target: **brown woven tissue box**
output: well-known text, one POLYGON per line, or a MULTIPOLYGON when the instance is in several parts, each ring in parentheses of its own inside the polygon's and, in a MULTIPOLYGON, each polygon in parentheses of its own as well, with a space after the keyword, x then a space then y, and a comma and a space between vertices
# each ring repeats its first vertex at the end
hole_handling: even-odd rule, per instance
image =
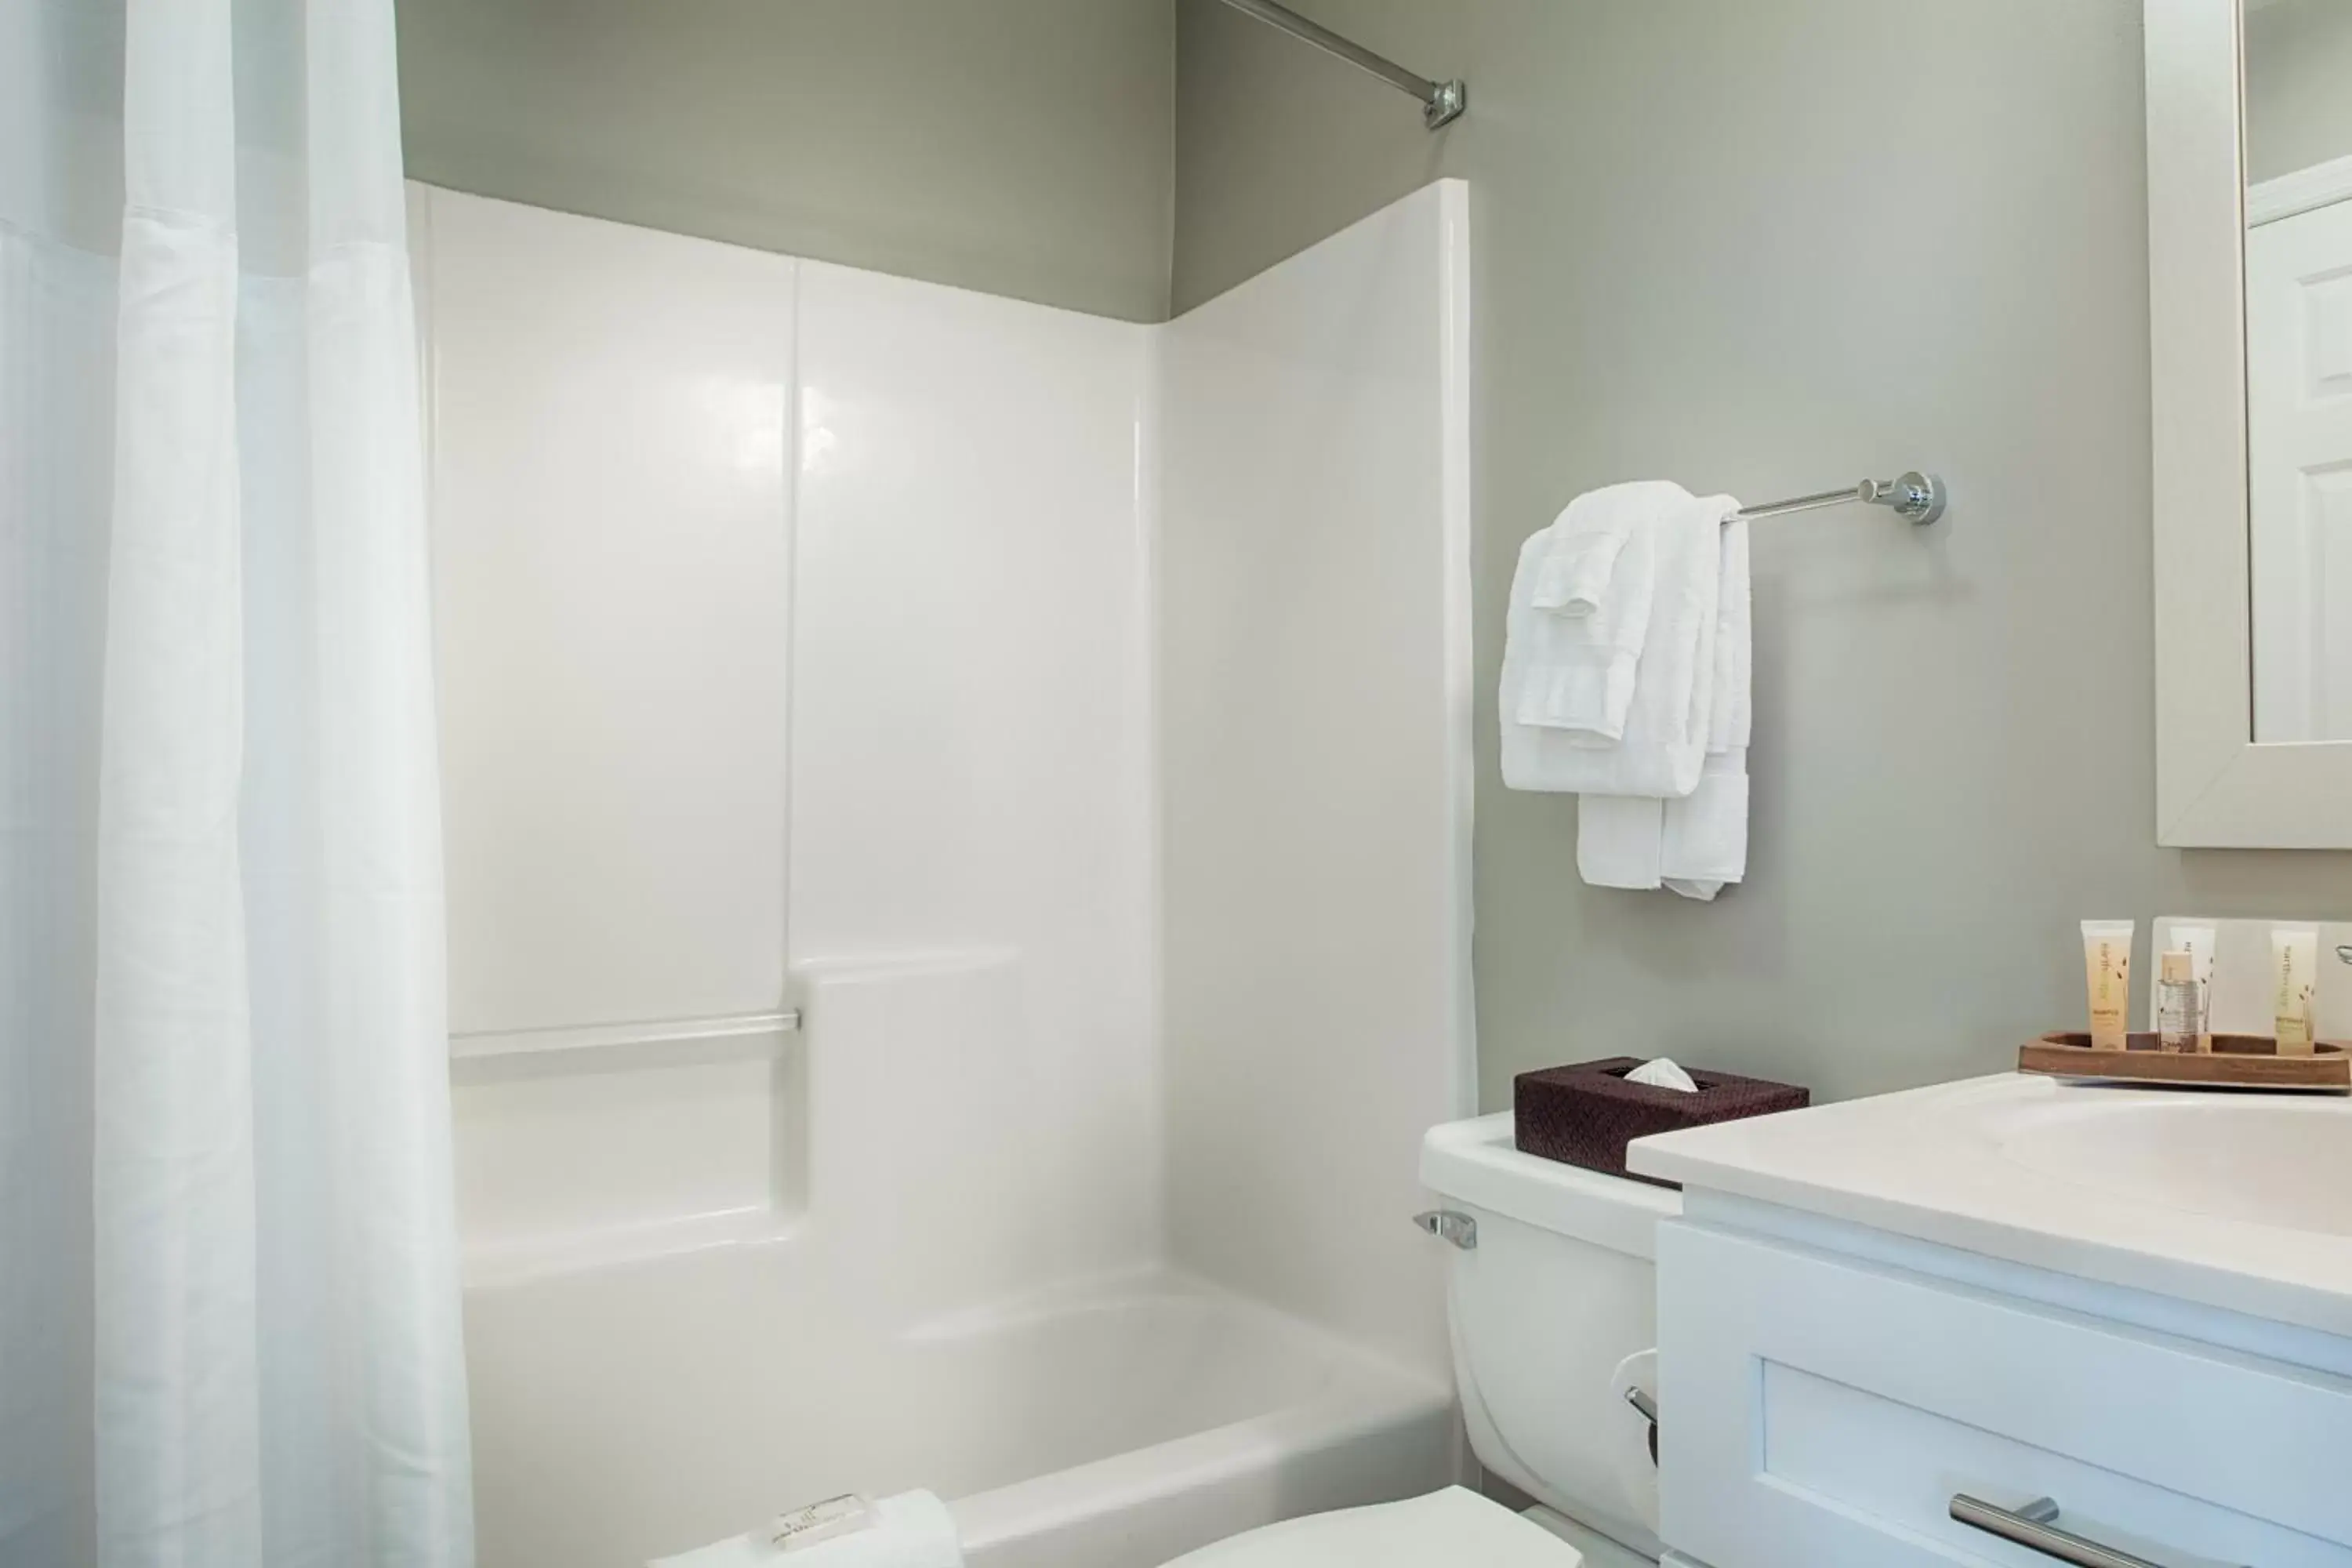
POLYGON ((1590 1169, 1666 1186, 1677 1185, 1629 1173, 1625 1163, 1627 1143, 1636 1138, 1808 1106, 1811 1093, 1803 1087, 1685 1068, 1699 1089, 1687 1092, 1627 1081, 1625 1074, 1642 1064, 1643 1058, 1622 1057, 1522 1073, 1514 1081, 1515 1141, 1519 1151, 1590 1169))

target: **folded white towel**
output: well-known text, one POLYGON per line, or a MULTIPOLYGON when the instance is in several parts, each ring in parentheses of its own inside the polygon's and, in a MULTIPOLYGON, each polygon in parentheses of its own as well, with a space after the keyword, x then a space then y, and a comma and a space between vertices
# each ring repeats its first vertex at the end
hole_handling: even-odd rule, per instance
POLYGON ((1579 797, 1578 874, 1587 885, 1634 890, 1652 890, 1663 887, 1664 865, 1663 812, 1668 802, 1643 796, 1586 795, 1579 797))
POLYGON ((774 1529, 759 1531, 692 1552, 651 1562, 647 1568, 963 1568, 960 1536, 947 1506, 929 1491, 909 1491, 869 1504, 871 1519, 865 1528, 784 1547, 776 1543, 774 1529))
MULTIPOLYGON (((1629 525, 1651 542, 1652 600, 1636 658, 1633 689, 1620 739, 1585 727, 1531 721, 1526 717, 1579 699, 1571 681, 1568 697, 1556 699, 1557 670, 1577 667, 1560 652, 1563 631, 1607 620, 1607 601, 1594 616, 1576 617, 1540 609, 1533 603, 1538 578, 1559 538, 1523 549, 1509 610, 1500 699, 1502 769, 1507 784, 1515 789, 1665 798, 1686 795, 1699 784, 1712 721, 1721 571, 1720 523, 1738 505, 1727 496, 1694 500, 1677 485, 1651 483, 1594 493, 1638 513, 1629 525)), ((1631 536, 1609 579, 1609 594, 1633 560, 1631 536)))
MULTIPOLYGON (((1605 605, 1624 605, 1636 596, 1625 590, 1634 583, 1631 574, 1612 592, 1618 560, 1629 539, 1637 536, 1631 510, 1619 510, 1606 521, 1586 520, 1599 526, 1574 527, 1580 506, 1590 506, 1595 498, 1588 495, 1570 504, 1547 533, 1551 541, 1533 583, 1532 605, 1574 619, 1598 615, 1605 605)), ((1638 584, 1641 613, 1645 616, 1649 585, 1645 580, 1638 584)))
POLYGON ((1749 746, 1752 728, 1752 608, 1749 522, 1737 515, 1736 504, 1720 526, 1718 617, 1715 654, 1714 704, 1710 719, 1708 750, 1717 753, 1749 746))
POLYGON ((1692 795, 1681 800, 1654 803, 1661 806, 1660 880, 1664 887, 1686 898, 1711 901, 1726 884, 1743 880, 1746 868, 1749 782, 1745 770, 1745 747, 1708 755, 1706 771, 1692 795))
POLYGON ((1615 486, 1577 497, 1554 521, 1523 544, 1513 595, 1516 612, 1507 657, 1512 660, 1507 679, 1517 693, 1507 711, 1521 724, 1567 731, 1580 743, 1613 743, 1622 737, 1635 691, 1637 664, 1648 633, 1654 589, 1655 542, 1647 524, 1660 508, 1687 502, 1686 493, 1672 484, 1651 481, 1615 486))
POLYGON ((1711 901, 1724 885, 1744 879, 1748 847, 1748 792, 1746 760, 1752 731, 1752 624, 1748 521, 1733 516, 1723 525, 1714 710, 1710 723, 1708 752, 1698 784, 1689 796, 1665 803, 1662 824, 1661 872, 1664 886, 1687 898, 1711 901))
MULTIPOLYGON (((1705 740, 1697 775, 1688 795, 1675 798, 1586 792, 1579 802, 1579 873, 1589 885, 1641 890, 1666 888, 1686 898, 1711 901, 1725 884, 1744 879, 1748 802, 1745 761, 1752 725, 1752 626, 1747 522, 1727 514, 1716 533, 1716 611, 1705 740)), ((1736 513, 1737 506, 1725 497, 1724 514, 1736 513)))

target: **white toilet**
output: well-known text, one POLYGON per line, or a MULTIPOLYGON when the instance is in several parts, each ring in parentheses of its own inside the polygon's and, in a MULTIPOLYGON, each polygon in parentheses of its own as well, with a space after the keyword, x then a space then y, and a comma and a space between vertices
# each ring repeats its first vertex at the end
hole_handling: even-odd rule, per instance
POLYGON ((1677 1193, 1517 1152, 1508 1112, 1434 1128, 1424 1140, 1421 1177, 1443 1205, 1427 1221, 1450 1247, 1448 1292, 1454 1367, 1470 1444, 1486 1469, 1537 1500, 1523 1515, 1459 1487, 1401 1502, 1310 1516, 1246 1532, 1181 1557, 1167 1568, 1656 1568, 1657 1489, 1645 1419, 1624 1396, 1629 1386, 1654 1398, 1654 1238, 1657 1223, 1680 1212, 1677 1193))

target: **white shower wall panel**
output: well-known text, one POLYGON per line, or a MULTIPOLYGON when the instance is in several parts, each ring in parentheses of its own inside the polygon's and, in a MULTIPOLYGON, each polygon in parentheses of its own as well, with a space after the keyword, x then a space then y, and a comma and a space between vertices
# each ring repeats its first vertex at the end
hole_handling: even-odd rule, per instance
POLYGON ((794 363, 794 260, 541 209, 433 190, 424 205, 429 232, 411 239, 429 284, 433 542, 449 917, 451 1026, 464 1035, 759 1012, 781 1006, 784 952, 791 503, 786 419, 794 363))
POLYGON ((899 1227, 857 1203, 868 1246, 931 1256, 899 1297, 909 1310, 1149 1260, 1160 1244, 1146 515, 1139 482, 1146 328, 431 189, 412 200, 429 377, 460 1184, 470 1247, 492 1272, 764 1234, 842 1247, 849 1194, 811 1190, 812 1145, 929 1136, 930 1165, 960 1151, 966 1168, 940 1190, 991 1224, 976 1231, 940 1204, 913 1206, 899 1227), (937 1023, 943 973, 999 975, 953 993, 983 1016, 937 1023), (834 1085, 826 1127, 812 1123, 811 1069, 831 1058, 834 1085), (887 1038, 888 1075, 845 1060, 887 1038), (955 1118, 986 1113, 997 1128, 976 1143, 955 1118), (860 1002, 825 1015, 847 975, 860 1002))
POLYGON ((1425 1202, 1416 1173, 1422 1133, 1474 1108, 1469 889, 1471 829, 1466 186, 1444 180, 1408 196, 1170 323, 1162 345, 1163 505, 1159 608, 1170 1207, 1176 1259, 1227 1285, 1436 1372, 1449 1365, 1440 1248, 1406 1222, 1425 1202))
MULTIPOLYGON (((1016 1091, 1029 1138, 1023 1160, 976 1163, 964 1174, 975 1195, 1018 1194, 1063 1259, 1142 1261, 1157 1254, 1159 1170, 1153 980, 1147 525, 1137 480, 1147 328, 814 262, 802 267, 791 920, 795 959, 834 966, 914 952, 1002 950, 1020 958, 1003 1006, 1018 1009, 1018 1032, 981 1031, 1009 1055, 988 1070, 1016 1091)), ((945 1072, 934 1089, 944 1103, 964 1103, 945 1072)))

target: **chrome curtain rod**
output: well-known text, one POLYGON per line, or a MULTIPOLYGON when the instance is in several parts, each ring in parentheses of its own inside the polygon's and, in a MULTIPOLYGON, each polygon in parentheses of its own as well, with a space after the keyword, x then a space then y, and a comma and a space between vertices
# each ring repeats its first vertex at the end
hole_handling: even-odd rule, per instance
POLYGON ((1912 471, 1892 481, 1864 479, 1853 488, 1811 494, 1746 508, 1734 514, 1742 520, 1754 521, 1843 504, 1860 503, 1887 506, 1904 519, 1920 526, 1934 522, 1945 513, 1948 493, 1941 478, 1912 471))
POLYGON ((1423 103, 1425 127, 1433 131, 1459 117, 1466 108, 1467 84, 1459 79, 1440 83, 1418 75, 1271 0, 1223 0, 1224 4, 1246 13, 1419 99, 1423 103))

